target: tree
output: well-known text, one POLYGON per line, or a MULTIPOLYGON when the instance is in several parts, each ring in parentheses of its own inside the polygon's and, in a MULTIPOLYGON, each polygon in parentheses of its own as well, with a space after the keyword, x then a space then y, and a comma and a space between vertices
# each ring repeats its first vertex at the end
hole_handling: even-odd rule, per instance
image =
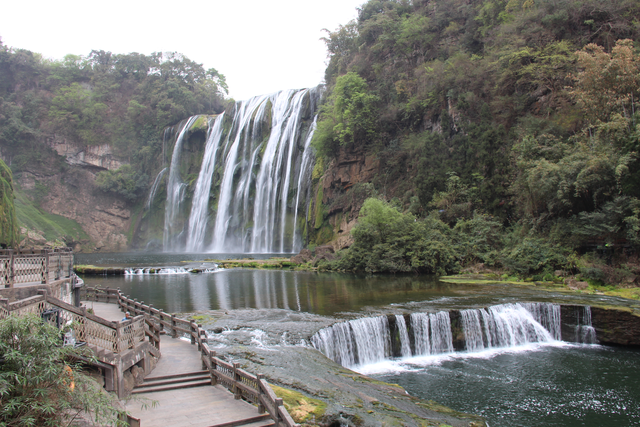
POLYGON ((113 397, 102 390, 98 384, 82 372, 79 357, 88 358, 88 351, 82 351, 83 347, 61 346, 60 331, 35 315, 16 316, 11 315, 0 321, 0 426, 65 426, 76 425, 82 421, 86 424, 87 418, 91 419, 98 425, 127 425, 118 419, 122 412, 114 407, 115 401, 113 397))

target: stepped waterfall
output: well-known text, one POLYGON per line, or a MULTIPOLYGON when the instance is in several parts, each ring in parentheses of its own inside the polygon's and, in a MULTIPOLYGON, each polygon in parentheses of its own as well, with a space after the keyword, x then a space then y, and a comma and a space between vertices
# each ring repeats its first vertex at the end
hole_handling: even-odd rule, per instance
MULTIPOLYGON (((156 182, 166 175, 166 193, 163 240, 163 251, 178 252, 252 253, 296 253, 303 247, 303 234, 311 190, 311 174, 315 160, 310 145, 315 127, 316 111, 321 93, 321 88, 299 90, 289 90, 237 102, 233 111, 214 116, 194 116, 180 124, 170 135, 173 139, 173 150, 167 172, 160 172, 156 182)), ((157 187, 155 182, 147 204, 151 206, 157 187)))
MULTIPOLYGON (((561 305, 549 303, 517 303, 492 306, 487 308, 445 311, 434 313, 413 313, 409 315, 379 316, 338 323, 319 331, 311 337, 311 344, 328 357, 346 367, 375 363, 389 359, 442 354, 457 351, 477 352, 489 349, 515 347, 533 343, 551 343, 563 340, 562 331, 561 305)), ((575 330, 575 337, 571 336, 567 340, 582 343, 596 343, 595 331, 591 325, 589 306, 579 308, 579 318, 575 330)))

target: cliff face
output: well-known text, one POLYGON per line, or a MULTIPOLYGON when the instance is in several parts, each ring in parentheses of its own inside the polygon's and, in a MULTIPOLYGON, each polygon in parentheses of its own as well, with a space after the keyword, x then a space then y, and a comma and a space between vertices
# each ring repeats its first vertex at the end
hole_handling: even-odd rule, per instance
POLYGON ((101 171, 120 168, 126 162, 114 155, 110 146, 85 147, 66 141, 58 141, 48 145, 57 151, 50 151, 49 159, 37 168, 28 168, 16 174, 16 181, 24 193, 42 210, 48 213, 60 216, 78 223, 90 239, 78 239, 73 236, 65 236, 65 240, 77 251, 88 252, 96 250, 107 251, 120 251, 128 248, 128 239, 126 235, 131 219, 131 209, 125 201, 115 196, 103 192, 96 188, 95 183, 96 174, 101 171))

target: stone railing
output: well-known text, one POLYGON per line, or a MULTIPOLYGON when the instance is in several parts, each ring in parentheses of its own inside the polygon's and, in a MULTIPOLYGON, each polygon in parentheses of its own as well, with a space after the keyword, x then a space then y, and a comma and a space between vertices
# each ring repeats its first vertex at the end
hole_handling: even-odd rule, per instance
POLYGON ((174 337, 181 335, 189 336, 192 344, 196 345, 201 354, 202 364, 209 371, 212 385, 220 384, 233 393, 236 399, 244 399, 258 406, 259 413, 262 414, 266 412, 270 415, 276 426, 285 426, 290 427, 297 426, 284 406, 282 398, 278 398, 262 374, 254 375, 241 369, 238 363, 229 363, 217 357, 216 352, 210 349, 207 342, 207 333, 200 325, 193 321, 180 319, 175 316, 126 296, 118 289, 85 288, 87 301, 93 301, 117 303, 124 311, 128 311, 134 316, 144 315, 155 324, 153 329, 158 332, 162 330, 174 337))
POLYGON ((37 283, 48 284, 63 278, 69 278, 73 273, 73 266, 74 258, 73 253, 70 249, 64 248, 51 251, 42 251, 38 254, 19 253, 12 250, 0 250, 0 288, 12 288, 15 284, 30 283, 37 283))

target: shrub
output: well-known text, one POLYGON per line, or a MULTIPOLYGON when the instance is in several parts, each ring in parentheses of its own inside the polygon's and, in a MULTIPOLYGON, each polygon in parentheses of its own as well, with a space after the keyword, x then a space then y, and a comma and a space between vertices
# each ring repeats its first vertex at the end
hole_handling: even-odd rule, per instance
POLYGON ((115 400, 95 382, 81 372, 78 357, 89 357, 86 351, 69 346, 61 346, 60 331, 54 327, 44 323, 40 318, 34 315, 20 316, 12 315, 0 321, 0 401, 0 425, 19 426, 50 426, 75 425, 82 422, 81 417, 90 417, 99 425, 127 425, 117 419, 122 412, 113 407, 115 400))

